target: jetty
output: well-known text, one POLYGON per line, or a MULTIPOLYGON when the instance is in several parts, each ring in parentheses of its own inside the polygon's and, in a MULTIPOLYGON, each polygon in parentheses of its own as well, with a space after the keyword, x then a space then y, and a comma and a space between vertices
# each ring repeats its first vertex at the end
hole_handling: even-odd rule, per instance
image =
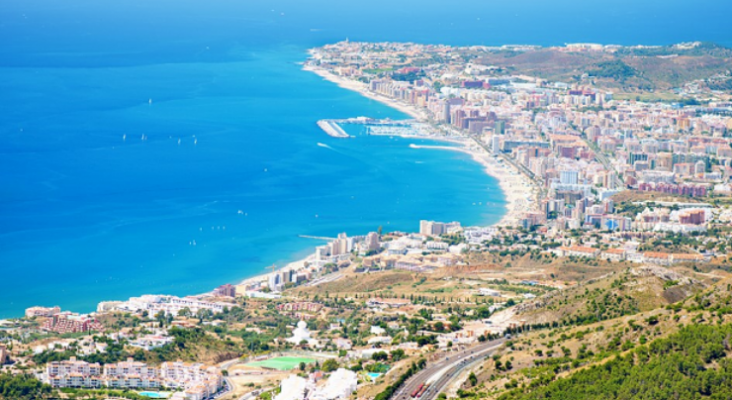
POLYGON ((330 136, 337 138, 350 138, 351 136, 346 133, 338 124, 335 120, 321 120, 317 122, 318 126, 330 136))
POLYGON ((312 239, 329 241, 333 241, 337 239, 338 238, 324 237, 320 236, 304 235, 299 235, 297 236, 301 238, 312 239))
POLYGON ((339 124, 356 124, 374 126, 393 126, 406 127, 411 125, 416 120, 392 120, 388 118, 386 119, 375 119, 364 117, 356 117, 358 118, 338 119, 325 119, 317 121, 317 125, 330 136, 337 138, 352 138, 343 129, 339 124))

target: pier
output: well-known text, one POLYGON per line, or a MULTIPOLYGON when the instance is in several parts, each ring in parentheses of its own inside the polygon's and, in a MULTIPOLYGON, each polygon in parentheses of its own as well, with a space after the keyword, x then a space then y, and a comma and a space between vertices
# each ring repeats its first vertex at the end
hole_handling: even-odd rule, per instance
POLYGON ((356 117, 358 118, 338 119, 326 119, 317 121, 317 125, 331 137, 340 138, 352 138, 343 129, 339 124, 354 124, 380 126, 393 126, 406 127, 411 125, 416 120, 403 120, 379 119, 375 119, 364 117, 356 117))
POLYGON ((346 133, 338 124, 335 120, 321 120, 317 122, 318 126, 329 135, 336 138, 350 138, 351 136, 346 133))

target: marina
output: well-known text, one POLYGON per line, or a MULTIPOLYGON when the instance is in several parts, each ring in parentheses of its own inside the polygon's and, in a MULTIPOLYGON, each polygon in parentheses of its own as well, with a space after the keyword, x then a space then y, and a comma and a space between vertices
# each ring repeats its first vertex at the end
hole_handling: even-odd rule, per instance
POLYGON ((338 119, 325 119, 317 121, 317 125, 331 137, 340 138, 349 138, 353 137, 346 133, 340 125, 343 124, 348 124, 367 125, 369 128, 369 132, 374 127, 411 128, 414 120, 393 120, 388 118, 386 119, 375 119, 364 117, 356 117, 358 118, 338 119))

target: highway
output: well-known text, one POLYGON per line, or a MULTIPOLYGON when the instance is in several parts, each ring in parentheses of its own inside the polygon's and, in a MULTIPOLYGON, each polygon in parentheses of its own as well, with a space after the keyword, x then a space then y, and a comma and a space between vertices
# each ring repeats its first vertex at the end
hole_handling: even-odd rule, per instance
POLYGON ((442 391, 461 370, 478 359, 484 357, 500 347, 505 341, 504 337, 493 341, 482 343, 478 345, 447 356, 435 362, 428 363, 426 367, 408 380, 394 395, 391 399, 398 400, 406 400, 411 398, 411 394, 423 383, 430 383, 429 389, 420 397, 420 400, 431 400, 436 398, 438 394, 442 391))

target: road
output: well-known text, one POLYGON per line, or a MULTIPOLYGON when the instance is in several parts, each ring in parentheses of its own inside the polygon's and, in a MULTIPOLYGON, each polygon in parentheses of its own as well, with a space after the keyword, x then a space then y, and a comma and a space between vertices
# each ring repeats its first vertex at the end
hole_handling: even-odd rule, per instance
POLYGON ((233 384, 228 378, 224 378, 224 387, 218 392, 214 394, 211 398, 213 399, 217 399, 233 391, 235 386, 233 384))
POLYGON ((220 363, 219 368, 221 371, 226 370, 232 366, 242 361, 241 360, 240 358, 236 358, 234 359, 233 359, 220 363))
MULTIPOLYGON (((535 188, 537 189, 536 204, 540 204, 540 201, 546 197, 546 189, 544 188, 543 181, 525 166, 517 162, 514 158, 507 155, 502 152, 498 152, 497 155, 510 164, 521 174, 525 176, 534 183, 535 188)), ((476 144, 482 148, 489 154, 493 154, 493 151, 475 135, 469 135, 468 137, 472 139, 476 144)))
POLYGON ((339 272, 337 273, 332 273, 316 279, 304 284, 305 287, 312 287, 320 285, 326 283, 333 282, 342 278, 343 278, 343 274, 339 272))
POLYGON ((435 362, 429 364, 421 371, 412 377, 396 392, 392 398, 396 400, 403 400, 410 399, 413 392, 423 383, 430 383, 429 389, 421 396, 421 400, 433 400, 461 370, 478 358, 482 358, 498 348, 506 341, 502 338, 493 341, 482 343, 476 346, 466 349, 435 362))
POLYGON ((613 167, 611 162, 608 158, 606 154, 598 147, 596 143, 589 141, 584 135, 582 138, 587 145, 592 149, 595 154, 596 160, 601 163, 606 170, 607 171, 613 174, 613 179, 617 184, 619 180, 622 185, 625 183, 623 178, 617 174, 616 170, 613 167))
POLYGON ((249 400, 255 398, 260 394, 266 391, 274 389, 276 387, 266 387, 264 388, 255 390, 251 392, 245 394, 238 399, 240 400, 249 400))

